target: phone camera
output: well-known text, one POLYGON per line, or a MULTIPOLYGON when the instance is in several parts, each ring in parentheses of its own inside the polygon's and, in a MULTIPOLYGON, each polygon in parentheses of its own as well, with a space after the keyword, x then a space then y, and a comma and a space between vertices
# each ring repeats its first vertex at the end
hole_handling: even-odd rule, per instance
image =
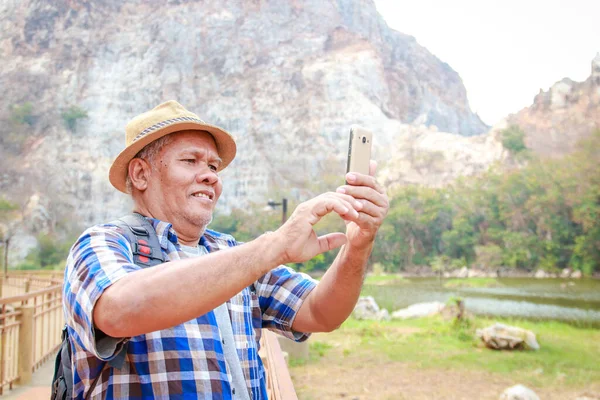
POLYGON ((362 139, 362 143, 366 143, 366 137, 363 137, 362 139))

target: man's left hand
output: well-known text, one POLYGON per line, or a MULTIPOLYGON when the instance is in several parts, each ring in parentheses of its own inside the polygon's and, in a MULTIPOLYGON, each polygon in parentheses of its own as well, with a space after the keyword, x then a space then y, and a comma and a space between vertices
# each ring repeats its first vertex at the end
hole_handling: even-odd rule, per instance
POLYGON ((338 188, 336 192, 348 194, 363 204, 359 212, 359 218, 351 222, 347 222, 347 229, 346 234, 348 241, 348 246, 356 248, 362 248, 371 244, 374 240, 377 232, 387 214, 389 207, 389 201, 385 189, 378 183, 374 177, 377 165, 375 161, 371 160, 369 175, 351 172, 346 175, 347 184, 338 188))

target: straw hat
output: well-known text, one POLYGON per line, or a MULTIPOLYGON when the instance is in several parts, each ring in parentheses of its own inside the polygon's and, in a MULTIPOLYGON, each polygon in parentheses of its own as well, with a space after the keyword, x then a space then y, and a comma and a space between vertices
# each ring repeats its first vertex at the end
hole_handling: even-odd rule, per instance
POLYGON ((109 179, 112 185, 122 192, 126 193, 126 181, 129 163, 139 151, 152 142, 168 134, 185 130, 195 130, 209 132, 214 138, 219 156, 222 160, 219 171, 223 169, 234 159, 236 152, 236 144, 231 134, 220 128, 206 123, 196 115, 190 112, 177 102, 172 100, 161 104, 149 111, 139 115, 131 120, 125 128, 126 136, 126 147, 116 158, 109 171, 109 179))

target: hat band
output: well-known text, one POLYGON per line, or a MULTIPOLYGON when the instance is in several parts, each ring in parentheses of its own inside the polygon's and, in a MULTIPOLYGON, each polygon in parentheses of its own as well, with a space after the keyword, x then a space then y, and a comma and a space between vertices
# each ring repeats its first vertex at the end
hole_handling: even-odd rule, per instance
POLYGON ((191 117, 181 117, 163 121, 162 121, 147 128, 136 136, 131 143, 135 142, 150 133, 154 131, 165 127, 170 125, 174 123, 186 121, 199 122, 197 123, 205 124, 205 122, 200 119, 191 117))

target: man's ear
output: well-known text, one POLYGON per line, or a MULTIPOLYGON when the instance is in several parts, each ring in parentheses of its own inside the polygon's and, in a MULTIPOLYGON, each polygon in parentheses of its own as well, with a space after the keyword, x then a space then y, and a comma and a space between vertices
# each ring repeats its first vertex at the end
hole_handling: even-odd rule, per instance
POLYGON ((128 168, 128 173, 133 187, 139 191, 143 191, 147 189, 150 175, 151 171, 151 166, 143 159, 139 158, 135 158, 130 161, 128 168))

